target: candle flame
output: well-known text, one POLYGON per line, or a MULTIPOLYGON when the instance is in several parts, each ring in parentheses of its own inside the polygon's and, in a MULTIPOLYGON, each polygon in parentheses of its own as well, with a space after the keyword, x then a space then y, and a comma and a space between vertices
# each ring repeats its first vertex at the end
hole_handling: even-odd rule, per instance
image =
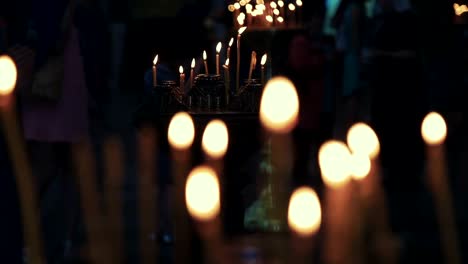
POLYGON ((350 166, 351 154, 348 148, 342 141, 331 140, 326 142, 320 147, 319 152, 319 164, 323 180, 326 185, 331 188, 337 188, 342 186, 350 180, 351 176, 351 170, 350 166))
POLYGON ((267 58, 267 54, 264 54, 261 59, 261 65, 264 66, 266 62, 267 58))
POLYGON ((250 3, 245 6, 247 13, 250 13, 252 11, 253 7, 250 3))
POLYGON ((240 28, 239 27, 238 34, 239 35, 241 35, 247 28, 248 27, 244 26, 240 28))
POLYGON ((218 119, 216 119, 209 122, 204 131, 202 139, 202 147, 205 153, 211 157, 217 159, 222 158, 225 154, 227 150, 229 141, 229 137, 227 128, 224 122, 218 119))
POLYGON ((274 9, 273 11, 274 15, 278 16, 280 13, 278 9, 274 9))
POLYGON ((191 63, 191 67, 192 69, 195 68, 195 58, 193 58, 191 63))
POLYGON ((220 52, 222 47, 222 43, 220 42, 219 42, 216 47, 216 52, 219 53, 220 52))
POLYGON ((260 119, 264 127, 269 130, 279 133, 288 133, 295 127, 298 118, 299 102, 296 89, 293 83, 285 77, 274 77, 266 84, 261 98, 260 109, 260 119))
POLYGON ((367 156, 372 159, 376 157, 379 153, 380 149, 380 145, 379 140, 376 134, 372 128, 364 123, 360 122, 355 124, 348 130, 347 137, 347 143, 349 147, 353 153, 359 153, 367 156))
POLYGON ((296 5, 299 7, 301 7, 303 4, 301 0, 296 0, 296 5))
POLYGON ((353 179, 359 181, 365 178, 369 173, 371 169, 371 162, 368 156, 361 153, 352 153, 350 157, 351 175, 353 179))
POLYGON ((220 191, 218 179, 215 171, 211 168, 207 166, 198 166, 191 171, 187 179, 185 189, 185 196, 187 209, 191 216, 196 219, 202 221, 208 221, 214 219, 219 214, 220 208, 220 191))
POLYGON ((467 6, 463 4, 464 5, 460 5, 456 3, 453 6, 455 13, 457 16, 461 16, 463 13, 468 12, 468 8, 467 6))
POLYGON ((230 48, 232 46, 234 39, 235 38, 231 38, 228 45, 230 48))
POLYGON ((284 21, 283 17, 279 16, 278 18, 277 16, 277 20, 279 23, 283 23, 284 21))
POLYGON ((271 3, 270 1, 270 6, 272 9, 276 9, 277 5, 273 0, 271 3))
POLYGON ((237 21, 240 26, 244 25, 244 19, 240 14, 237 18, 237 21))
POLYGON ((281 7, 285 6, 284 5, 284 2, 281 0, 278 1, 278 6, 281 7))
POLYGON ((235 9, 234 5, 230 5, 229 4, 228 9, 230 12, 234 12, 235 9))
POLYGON ((207 60, 207 54, 205 50, 203 52, 203 60, 207 60))
POLYGON ((153 61, 153 65, 156 65, 158 61, 158 55, 156 55, 153 61))
POLYGON ((237 10, 241 8, 239 7, 241 7, 239 3, 235 3, 234 6, 234 8, 237 10))
POLYGON ((447 133, 447 128, 446 123, 443 117, 439 113, 435 112, 431 112, 427 114, 422 123, 421 130, 422 136, 427 145, 438 145, 442 144, 445 140, 447 133))
POLYGON ((182 74, 183 74, 184 70, 182 66, 179 66, 179 73, 182 74))
POLYGON ((271 15, 268 15, 264 18, 270 23, 274 22, 273 21, 273 19, 271 15))
POLYGON ((188 113, 184 112, 179 112, 173 116, 170 122, 168 129, 168 140, 171 146, 179 150, 183 150, 188 149, 192 145, 194 138, 195 131, 193 121, 191 117, 188 113))
POLYGON ((294 4, 290 3, 288 6, 289 10, 294 11, 296 7, 295 6, 294 4))
POLYGON ((228 57, 225 62, 225 66, 229 66, 230 59, 228 57))
POLYGON ((296 189, 291 196, 288 209, 288 223, 291 229, 296 233, 302 236, 309 236, 314 234, 320 229, 322 215, 320 202, 317 194, 312 188, 308 187, 301 187, 296 189))
POLYGON ((245 6, 247 2, 244 0, 243 0, 239 1, 239 2, 241 6, 245 6))
POLYGON ((0 95, 9 95, 14 89, 16 84, 17 78, 17 69, 15 64, 12 58, 8 56, 4 55, 0 57, 0 95))

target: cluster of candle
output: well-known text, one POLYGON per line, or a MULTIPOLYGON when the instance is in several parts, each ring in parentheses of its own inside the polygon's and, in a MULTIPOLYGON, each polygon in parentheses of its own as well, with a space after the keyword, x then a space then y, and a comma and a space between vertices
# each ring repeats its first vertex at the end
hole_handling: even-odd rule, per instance
POLYGON ((461 16, 463 13, 468 12, 468 8, 467 5, 463 4, 464 5, 459 5, 458 3, 454 3, 453 6, 455 13, 457 16, 461 16))
MULTIPOLYGON (((231 38, 227 44, 226 53, 226 58, 225 63, 221 66, 220 60, 220 56, 223 46, 222 42, 217 42, 216 48, 215 63, 216 67, 215 71, 216 75, 221 75, 221 67, 224 69, 224 77, 226 88, 226 96, 227 98, 230 88, 230 76, 231 48, 234 42, 234 38, 231 38)), ((236 94, 239 90, 240 82, 240 63, 241 37, 247 28, 245 26, 238 29, 236 40, 237 47, 236 82, 236 94)), ((252 80, 252 76, 257 64, 257 59, 256 52, 252 51, 251 59, 248 78, 248 82, 252 80)), ((153 60, 152 74, 153 82, 153 87, 157 87, 157 71, 159 55, 158 53, 153 60)), ((179 86, 181 91, 185 91, 185 84, 186 78, 182 64, 179 68, 180 79, 179 77, 179 86)), ((193 88, 194 78, 194 70, 197 62, 194 57, 191 62, 191 67, 189 79, 189 89, 193 88)), ((265 82, 265 65, 267 61, 267 54, 264 54, 261 59, 261 80, 263 85, 265 82)), ((208 56, 206 50, 203 50, 202 56, 205 74, 210 74, 208 63, 208 56)))
MULTIPOLYGON (((349 129, 346 142, 331 140, 324 143, 319 150, 319 164, 324 183, 327 187, 325 198, 326 225, 324 251, 325 261, 334 263, 342 261, 360 263, 363 259, 362 251, 363 229, 366 224, 374 227, 377 243, 386 243, 385 253, 380 255, 382 262, 395 260, 398 247, 390 231, 383 191, 379 183, 380 167, 378 160, 380 145, 377 135, 370 126, 359 122, 349 129)), ((202 147, 206 156, 206 164, 191 169, 190 149, 195 139, 194 123, 190 115, 184 111, 174 115, 170 122, 167 135, 171 148, 174 164, 172 172, 176 188, 175 206, 176 238, 180 238, 187 234, 184 213, 188 213, 195 221, 206 248, 206 254, 213 263, 224 263, 225 256, 219 216, 222 198, 220 183, 223 178, 223 160, 229 145, 228 129, 222 120, 213 120, 206 126, 202 139, 202 147)), ((266 85, 262 95, 259 117, 266 134, 271 139, 272 161, 275 168, 272 181, 275 200, 279 204, 289 200, 289 206, 280 207, 277 216, 286 218, 294 238, 298 241, 293 250, 295 259, 307 264, 313 244, 310 240, 321 226, 322 212, 319 199, 314 190, 308 187, 300 187, 288 198, 285 184, 291 175, 292 156, 284 153, 291 153, 291 132, 297 124, 299 109, 298 93, 291 81, 283 77, 274 77, 266 85)), ((444 143, 447 133, 446 123, 440 114, 431 111, 424 119, 421 126, 421 133, 427 148, 427 181, 435 202, 441 237, 441 242, 447 263, 460 264, 460 256, 452 202, 449 189, 445 162, 444 143)), ((7 100, 11 104, 1 104, 3 124, 15 172, 20 197, 25 239, 32 263, 43 263, 40 241, 38 217, 32 174, 29 168, 11 101, 7 100)), ((100 232, 95 223, 104 221, 98 217, 100 213, 90 163, 89 146, 84 145, 74 149, 76 158, 79 180, 83 202, 84 216, 88 229, 90 243, 95 242, 92 247, 93 263, 108 263, 101 250, 105 249, 107 254, 111 254, 96 234, 100 232)), ((151 199, 154 158, 147 154, 154 153, 152 137, 143 137, 140 143, 141 202, 149 206, 141 206, 143 230, 147 234, 154 223, 148 215, 155 203, 151 199)), ((16 83, 16 66, 9 56, 0 56, 0 98, 3 102, 11 95, 16 83)), ((186 263, 188 259, 188 240, 183 238, 176 241, 176 263, 186 263)), ((114 148, 109 148, 106 155, 112 167, 121 164, 114 148)), ((116 169, 109 172, 111 187, 121 177, 122 170, 116 169)), ((146 260, 152 255, 144 250, 146 260)), ((117 210, 113 216, 119 215, 117 210)))
POLYGON ((235 3, 228 6, 228 10, 233 13, 234 25, 238 27, 246 26, 253 27, 269 28, 274 27, 296 27, 301 23, 302 17, 302 0, 298 0, 289 3, 282 0, 275 1, 255 0, 255 4, 249 0, 237 0, 235 3))

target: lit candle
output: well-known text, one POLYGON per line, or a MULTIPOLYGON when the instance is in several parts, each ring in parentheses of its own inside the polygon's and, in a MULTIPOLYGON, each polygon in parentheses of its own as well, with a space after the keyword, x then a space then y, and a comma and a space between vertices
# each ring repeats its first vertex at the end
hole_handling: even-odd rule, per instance
POLYGON ((227 53, 227 59, 231 58, 230 57, 231 49, 231 47, 233 43, 234 38, 231 38, 228 44, 227 53))
POLYGON ((355 215, 352 211, 353 191, 350 182, 351 179, 350 168, 351 155, 348 148, 343 142, 332 140, 324 143, 319 150, 319 164, 323 180, 327 188, 325 198, 325 210, 326 216, 323 218, 328 222, 325 224, 326 230, 325 230, 324 253, 323 255, 325 263, 359 263, 353 254, 358 253, 354 251, 353 236, 355 221, 355 215))
POLYGON ((251 55, 251 59, 249 72, 248 79, 248 83, 250 83, 252 78, 252 74, 256 66, 256 52, 254 51, 252 51, 251 55))
POLYGON ((206 75, 207 74, 209 74, 207 60, 207 55, 206 51, 203 51, 203 58, 205 70, 206 75))
POLYGON ((302 8, 301 8, 303 4, 302 0, 296 0, 297 10, 297 23, 302 23, 302 8))
POLYGON ((195 60, 193 57, 191 64, 190 80, 190 88, 194 87, 193 86, 194 74, 195 63, 195 60))
POLYGON ((261 59, 261 82, 264 87, 265 84, 265 65, 267 58, 267 54, 264 54, 261 59))
POLYGON ((180 66, 179 69, 180 77, 180 81, 179 83, 181 92, 185 92, 185 77, 184 70, 182 66, 180 66))
POLYGON ((216 74, 219 75, 220 75, 220 58, 219 54, 221 50, 222 46, 222 44, 223 43, 219 42, 216 47, 216 74))
POLYGON ((221 204, 220 191, 218 179, 215 171, 207 166, 198 166, 193 169, 188 176, 185 189, 185 198, 187 209, 189 213, 196 223, 197 229, 203 241, 203 245, 205 249, 205 256, 209 259, 208 263, 222 263, 224 260, 222 251, 224 250, 221 237, 221 225, 219 217, 221 204))
POLYGON ((302 264, 311 263, 312 261, 313 238, 320 228, 322 215, 320 201, 315 191, 309 187, 300 187, 294 191, 290 199, 288 210, 288 223, 293 235, 293 240, 291 244, 292 248, 294 262, 302 264))
POLYGON ((278 1, 278 5, 280 10, 280 15, 284 16, 285 15, 284 8, 284 1, 280 0, 278 1))
POLYGON ((295 10, 296 8, 294 4, 290 3, 288 6, 288 8, 290 11, 288 18, 288 25, 293 26, 295 26, 296 19, 295 14, 295 10))
POLYGON ((208 160, 208 162, 213 168, 216 172, 220 178, 223 170, 223 164, 222 160, 227 150, 229 141, 229 137, 227 128, 224 122, 220 120, 216 119, 209 122, 204 131, 202 139, 202 148, 208 160))
POLYGON ((422 137, 426 143, 426 158, 427 184, 432 193, 435 205, 440 228, 441 242, 445 256, 445 263, 456 264, 461 263, 461 256, 459 252, 459 247, 457 235, 455 217, 450 189, 448 181, 444 143, 447 133, 447 127, 445 121, 441 115, 435 112, 430 112, 424 119, 421 128, 422 137))
POLYGON ((187 263, 190 250, 189 247, 188 239, 183 239, 188 233, 188 217, 187 212, 184 207, 184 190, 185 178, 189 171, 191 160, 190 153, 190 149, 193 143, 195 134, 195 130, 192 118, 187 112, 179 112, 172 117, 168 129, 168 141, 171 148, 172 158, 172 171, 175 189, 173 193, 174 195, 174 203, 173 208, 175 208, 174 212, 175 230, 175 237, 178 238, 175 243, 175 263, 182 264, 187 263))
POLYGON ((279 16, 278 16, 276 20, 278 23, 279 27, 282 27, 284 22, 284 21, 283 17, 279 16))
POLYGON ((240 52, 240 41, 242 33, 246 30, 247 27, 242 27, 238 30, 237 41, 237 58, 236 77, 236 93, 240 92, 239 91, 240 73, 240 52))
POLYGON ((288 194, 285 186, 290 186, 290 178, 293 159, 292 155, 284 155, 284 153, 292 153, 292 141, 290 133, 295 127, 298 119, 299 105, 298 95, 296 89, 291 81, 284 77, 275 77, 268 82, 265 87, 261 98, 259 115, 262 125, 271 138, 271 151, 272 155, 271 159, 272 165, 275 169, 272 174, 271 183, 273 202, 275 207, 270 213, 270 219, 276 219, 280 225, 276 228, 282 229, 286 223, 287 201, 288 194))
POLYGON ((245 14, 241 12, 238 16, 237 18, 237 22, 239 26, 243 26, 245 21, 245 14))
POLYGON ((229 103, 229 99, 230 83, 230 71, 229 64, 230 60, 231 59, 227 58, 225 63, 223 66, 223 67, 225 70, 225 76, 224 74, 225 80, 225 99, 226 107, 229 103))
POLYGON ((158 55, 156 55, 153 61, 152 74, 153 72, 153 87, 156 87, 157 85, 157 69, 158 55))
POLYGON ((270 25, 273 24, 274 20, 272 16, 271 15, 267 15, 266 17, 265 15, 265 19, 268 23, 268 26, 272 26, 270 25))
POLYGON ((376 228, 375 238, 380 244, 385 245, 385 250, 377 253, 380 260, 389 263, 397 263, 398 259, 398 242, 395 236, 393 235, 390 227, 387 203, 385 197, 384 191, 381 185, 381 180, 379 159, 380 145, 378 137, 371 127, 364 123, 357 123, 352 125, 347 134, 347 143, 352 153, 354 164, 353 178, 359 182, 359 191, 364 211, 369 218, 365 220, 372 222, 376 228), (363 175, 368 168, 363 168, 363 172, 359 173, 356 170, 356 165, 360 163, 362 167, 365 167, 367 160, 362 160, 368 156, 370 163, 370 170, 366 175, 368 176, 363 175), (362 178, 357 174, 361 174, 362 178))
MULTIPOLYGON (((240 4, 236 2, 234 5, 233 4, 235 10, 234 11, 234 18, 237 19, 240 13, 240 8, 241 8, 240 4)), ((235 26, 235 23, 234 24, 235 26)))
POLYGON ((34 178, 28 163, 28 158, 22 138, 22 133, 17 122, 13 97, 12 93, 16 85, 17 77, 17 70, 14 61, 8 56, 0 56, 0 104, 3 121, 3 128, 9 150, 10 159, 12 163, 15 174, 18 191, 24 235, 25 246, 28 250, 28 258, 31 263, 36 263, 41 264, 46 262, 43 256, 41 241, 40 220, 34 178))

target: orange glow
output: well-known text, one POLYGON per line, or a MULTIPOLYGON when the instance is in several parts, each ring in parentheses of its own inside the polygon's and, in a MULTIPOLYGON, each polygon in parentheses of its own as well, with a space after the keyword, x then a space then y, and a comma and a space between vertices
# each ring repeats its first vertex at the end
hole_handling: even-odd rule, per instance
POLYGON ((296 89, 293 83, 285 77, 273 77, 266 85, 262 95, 260 107, 260 119, 264 127, 269 130, 278 133, 288 133, 295 127, 298 118, 299 102, 296 89))
POLYGON ((353 179, 358 181, 364 179, 369 174, 371 167, 371 162, 368 156, 361 153, 355 153, 351 154, 351 164, 350 162, 351 168, 351 175, 353 179))
POLYGON ((193 143, 195 131, 193 121, 191 117, 188 113, 184 112, 179 112, 173 116, 170 122, 168 130, 168 140, 171 146, 179 150, 184 150, 189 148, 193 143))
POLYGON ((371 127, 364 123, 356 123, 348 130, 347 137, 347 143, 349 147, 353 153, 359 153, 370 157, 371 159, 376 157, 379 153, 380 149, 380 145, 378 137, 374 131, 371 127))
POLYGON ((318 197, 315 191, 309 187, 300 187, 294 191, 290 199, 288 211, 288 223, 291 229, 296 233, 302 236, 309 236, 315 234, 320 229, 322 215, 320 202, 318 197))
POLYGON ((186 204, 189 214, 194 218, 201 221, 208 221, 214 219, 219 214, 220 208, 220 194, 219 183, 215 171, 211 168, 207 166, 198 166, 193 169, 188 176, 185 188, 185 194, 186 204))
POLYGON ((331 140, 326 142, 320 147, 319 152, 319 164, 323 180, 326 185, 331 188, 338 188, 344 185, 350 180, 351 176, 351 167, 350 163, 351 159, 351 154, 348 148, 342 141, 331 140))
POLYGON ((444 119, 440 114, 435 112, 431 112, 425 117, 422 124, 421 129, 422 136, 427 145, 440 145, 445 141, 447 133, 447 128, 446 123, 444 119))
POLYGON ((229 4, 228 9, 230 12, 234 12, 235 9, 234 5, 230 5, 229 4))
POLYGON ((204 131, 202 139, 202 147, 205 153, 209 155, 210 157, 218 159, 218 158, 222 158, 225 154, 227 150, 229 142, 229 137, 227 128, 224 122, 220 120, 216 119, 209 122, 204 131))
POLYGON ((0 95, 9 95, 14 89, 16 84, 17 78, 17 71, 16 66, 13 60, 9 56, 3 55, 4 56, 0 56, 0 95))

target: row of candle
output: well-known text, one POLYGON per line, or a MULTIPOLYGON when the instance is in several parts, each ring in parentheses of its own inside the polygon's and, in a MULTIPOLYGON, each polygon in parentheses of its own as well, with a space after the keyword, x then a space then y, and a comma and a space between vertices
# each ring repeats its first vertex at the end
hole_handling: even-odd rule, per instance
POLYGON ((266 3, 262 0, 257 0, 255 5, 250 4, 250 0, 241 0, 228 6, 228 10, 233 13, 234 23, 237 27, 248 26, 268 27, 279 26, 277 27, 285 26, 289 26, 293 27, 298 25, 301 21, 302 17, 302 0, 296 0, 295 4, 293 3, 285 4, 284 0, 272 1, 266 3))
MULTIPOLYGON (((224 69, 224 75, 226 87, 226 91, 229 91, 230 77, 230 60, 231 48, 235 38, 231 38, 227 45, 226 54, 226 61, 222 66, 224 69)), ((241 44, 240 41, 242 34, 248 27, 243 27, 238 30, 237 39, 237 56, 236 79, 236 92, 240 91, 239 90, 240 66, 240 48, 241 44)), ((223 46, 220 41, 216 46, 215 65, 216 63, 216 75, 220 75, 221 71, 220 60, 220 54, 223 46)), ((248 82, 252 81, 252 74, 256 67, 257 63, 256 51, 252 51, 248 77, 248 82)), ((157 87, 157 65, 159 57, 158 53, 153 60, 152 74, 153 82, 153 86, 157 87)), ((181 91, 185 91, 185 81, 186 79, 183 66, 179 66, 179 83, 181 91)), ((267 61, 267 54, 264 54, 261 59, 261 81, 263 85, 265 82, 265 65, 267 61)), ((194 71, 196 64, 195 58, 192 58, 191 64, 189 89, 193 88, 194 75, 194 71)), ((207 52, 203 51, 202 55, 205 73, 205 74, 209 74, 208 59, 207 52)))
MULTIPOLYGON (((364 223, 376 226, 376 237, 388 245, 385 256, 381 255, 387 261, 396 259, 398 247, 390 231, 383 192, 379 183, 380 169, 378 158, 380 147, 378 137, 370 126, 359 122, 349 129, 346 143, 335 140, 327 141, 320 147, 318 156, 321 173, 327 189, 325 197, 326 217, 325 262, 361 262, 362 256, 357 242, 362 241, 364 223)), ((212 120, 205 129, 202 140, 202 146, 207 158, 205 165, 190 170, 190 151, 195 135, 194 125, 189 113, 182 112, 173 116, 168 129, 168 140, 171 146, 174 164, 173 173, 176 188, 181 188, 176 193, 176 208, 179 213, 175 219, 179 238, 186 234, 183 213, 188 212, 198 224, 199 231, 208 247, 207 253, 215 263, 223 263, 223 252, 219 218, 221 195, 219 183, 222 179, 223 168, 222 161, 228 147, 229 138, 227 126, 220 120, 212 120)), ((18 184, 26 245, 30 251, 31 263, 43 263, 40 242, 38 216, 32 178, 12 106, 11 95, 16 83, 16 66, 9 56, 0 56, 0 94, 3 124, 18 184)), ((276 170, 272 175, 275 186, 275 194, 280 204, 286 199, 283 182, 290 176, 291 156, 283 153, 291 153, 290 134, 298 121, 299 102, 296 90, 291 81, 283 77, 275 77, 267 83, 262 95, 260 110, 260 121, 271 141, 272 147, 272 161, 276 170)), ((430 112, 421 124, 421 133, 427 147, 427 181, 435 202, 438 221, 440 225, 441 240, 446 263, 460 264, 459 248, 445 162, 444 143, 447 133, 447 127, 441 114, 430 112)), ((320 227, 322 217, 319 199, 312 189, 303 187, 296 190, 290 197, 287 220, 294 235, 300 240, 312 238, 320 227)), ((89 188, 87 181, 92 181, 91 170, 80 170, 82 192, 86 192, 85 219, 99 216, 98 208, 93 205, 93 188, 89 188)), ((188 246, 180 246, 188 241, 180 238, 176 243, 176 263, 186 263, 188 246)), ((78 163, 86 164, 91 161, 85 155, 79 155, 78 163)), ((312 250, 306 246, 298 258, 305 258, 312 250)), ((95 229, 89 228, 90 240, 98 240, 94 233, 95 229)), ((146 181, 142 180, 142 186, 150 186, 146 181)), ((84 148, 77 148, 78 152, 82 154, 84 148)), ((147 159, 148 165, 153 163, 152 159, 147 159)), ((147 173, 148 179, 152 178, 151 173, 147 173)), ((151 193, 151 189, 141 195, 151 193)), ((77 166, 82 169, 87 166, 77 166)))

